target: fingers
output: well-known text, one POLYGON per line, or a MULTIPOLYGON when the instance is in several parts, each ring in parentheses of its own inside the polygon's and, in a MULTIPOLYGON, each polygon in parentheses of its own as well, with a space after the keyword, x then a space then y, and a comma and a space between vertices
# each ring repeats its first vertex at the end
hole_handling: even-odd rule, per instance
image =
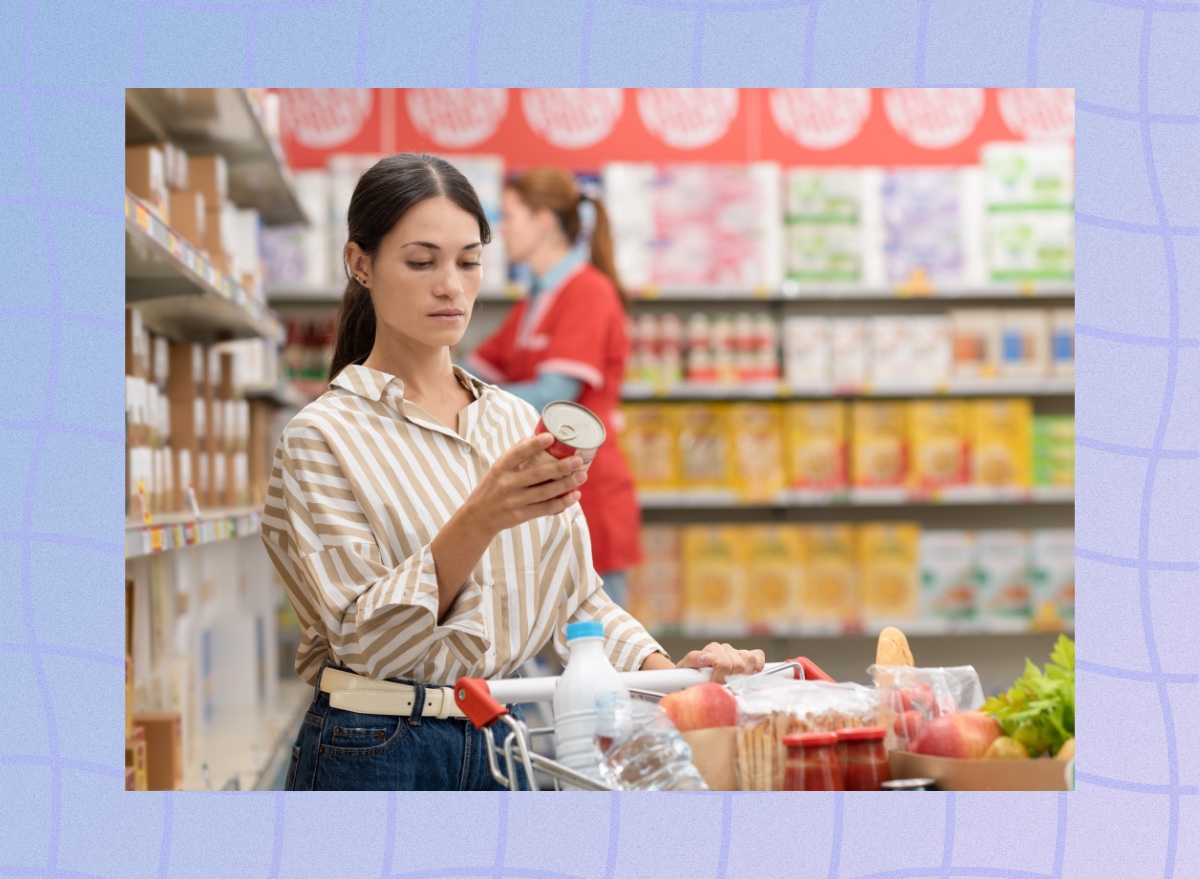
POLYGON ((575 491, 587 481, 586 473, 578 472, 572 475, 536 484, 528 487, 523 490, 520 497, 523 503, 530 504, 537 503, 554 498, 566 492, 575 491))
POLYGON ((584 472, 583 460, 576 455, 563 459, 552 458, 548 461, 526 462, 523 468, 519 470, 515 478, 517 485, 526 486, 536 485, 543 482, 563 479, 573 473, 584 472))
POLYGON ((554 498, 538 503, 528 505, 525 509, 528 514, 525 521, 546 516, 552 516, 561 513, 577 502, 581 496, 580 492, 574 491, 562 497, 554 498))
POLYGON ((535 436, 522 439, 507 450, 497 459, 494 466, 504 469, 516 469, 525 462, 533 458, 550 446, 554 441, 552 436, 548 433, 543 433, 535 436))
POLYGON ((712 682, 722 683, 730 676, 744 674, 754 674, 762 671, 765 664, 765 653, 761 650, 739 650, 726 643, 712 642, 700 651, 691 651, 676 666, 680 668, 713 668, 712 682))

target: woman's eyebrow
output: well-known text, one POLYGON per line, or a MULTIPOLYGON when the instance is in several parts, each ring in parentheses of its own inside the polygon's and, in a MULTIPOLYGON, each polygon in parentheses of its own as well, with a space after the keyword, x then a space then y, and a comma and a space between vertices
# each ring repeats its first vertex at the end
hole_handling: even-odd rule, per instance
MULTIPOLYGON (((413 241, 402 245, 403 247, 412 246, 419 246, 436 251, 440 251, 441 247, 434 243, 422 241, 413 241)), ((462 250, 469 250, 481 247, 481 242, 477 241, 463 247, 462 250)))

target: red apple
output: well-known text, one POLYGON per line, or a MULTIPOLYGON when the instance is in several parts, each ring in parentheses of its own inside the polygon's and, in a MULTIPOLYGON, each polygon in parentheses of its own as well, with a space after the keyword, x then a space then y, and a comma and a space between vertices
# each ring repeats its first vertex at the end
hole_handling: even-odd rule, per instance
POLYGON ((696 685, 664 697, 659 703, 680 732, 717 727, 733 726, 737 725, 737 701, 722 685, 710 682, 696 685))
POLYGON ((918 753, 934 756, 968 759, 979 759, 983 757, 991 743, 1003 733, 995 719, 979 712, 965 712, 938 718, 927 723, 912 750, 918 753))
POLYGON ((897 716, 893 724, 893 731, 898 737, 908 740, 910 745, 919 738, 926 724, 925 718, 919 710, 908 710, 897 716))

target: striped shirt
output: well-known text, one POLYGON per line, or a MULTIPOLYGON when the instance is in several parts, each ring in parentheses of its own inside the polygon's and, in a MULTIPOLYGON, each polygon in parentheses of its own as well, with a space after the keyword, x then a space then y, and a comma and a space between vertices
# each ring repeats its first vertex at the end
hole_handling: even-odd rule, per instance
POLYGON ((557 515, 536 519, 498 534, 442 619, 438 622, 438 584, 431 542, 504 450, 534 433, 539 414, 527 403, 454 367, 455 374, 475 399, 460 413, 457 434, 404 397, 404 383, 393 375, 352 364, 330 383, 328 391, 300 412, 285 428, 275 454, 262 524, 262 538, 295 609, 303 636, 294 667, 311 684, 327 658, 377 680, 392 677, 446 685, 465 675, 493 679, 508 676, 552 640, 558 655, 566 660, 565 626, 572 621, 597 620, 604 625, 607 655, 619 670, 636 670, 652 652, 665 652, 638 622, 608 598, 593 567, 588 527, 578 504, 557 515))

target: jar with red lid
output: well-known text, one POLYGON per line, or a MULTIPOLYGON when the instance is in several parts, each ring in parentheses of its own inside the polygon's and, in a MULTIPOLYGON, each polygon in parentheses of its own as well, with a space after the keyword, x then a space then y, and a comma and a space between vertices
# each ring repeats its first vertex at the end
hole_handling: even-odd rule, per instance
POLYGON ((841 769, 844 787, 848 791, 880 791, 884 782, 892 780, 885 745, 886 731, 882 726, 842 729, 837 733, 839 765, 841 769))
POLYGON ((783 789, 789 791, 844 791, 844 786, 837 756, 837 734, 830 731, 787 735, 782 739, 786 750, 784 784, 783 789))

